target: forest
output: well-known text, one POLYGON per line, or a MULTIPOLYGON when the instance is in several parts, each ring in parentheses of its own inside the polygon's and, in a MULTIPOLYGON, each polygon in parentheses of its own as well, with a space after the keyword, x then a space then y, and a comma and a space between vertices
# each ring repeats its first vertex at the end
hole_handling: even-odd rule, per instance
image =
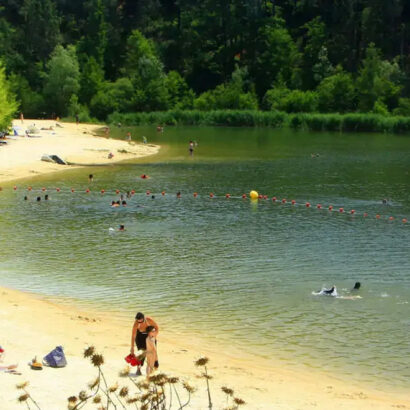
POLYGON ((129 113, 180 111, 205 112, 223 110, 269 111, 276 113, 368 113, 389 117, 410 115, 410 1, 402 0, 82 0, 0 0, 0 127, 20 110, 27 117, 79 117, 80 121, 104 120, 129 113))

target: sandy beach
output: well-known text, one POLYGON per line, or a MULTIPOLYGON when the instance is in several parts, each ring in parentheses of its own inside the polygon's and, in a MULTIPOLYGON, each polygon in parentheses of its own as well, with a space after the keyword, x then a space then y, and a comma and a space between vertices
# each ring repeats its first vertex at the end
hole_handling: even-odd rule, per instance
MULTIPOLYGON (((128 379, 118 377, 118 373, 125 365, 124 357, 128 354, 130 335, 134 312, 130 312, 130 321, 125 321, 111 312, 83 311, 66 303, 56 304, 34 295, 0 287, 0 343, 7 353, 3 364, 18 363, 22 376, 0 373, 0 400, 2 409, 17 409, 22 407, 16 400, 19 393, 14 386, 19 382, 30 381, 29 391, 43 409, 64 409, 67 405, 67 397, 76 394, 95 378, 96 370, 88 361, 82 358, 83 349, 91 344, 104 354, 106 362, 104 369, 111 385, 117 380, 120 385, 130 385, 128 379), (34 356, 41 358, 57 345, 64 346, 69 366, 62 369, 45 368, 41 371, 31 370, 27 364, 34 356)), ((237 396, 245 400, 249 409, 365 409, 410 408, 410 400, 393 394, 371 391, 344 383, 320 374, 292 372, 280 367, 266 367, 262 361, 242 355, 238 357, 228 346, 207 346, 193 335, 185 336, 173 334, 170 324, 160 323, 159 344, 160 365, 163 372, 188 380, 199 389, 193 399, 191 408, 207 409, 207 401, 204 381, 197 378, 198 371, 192 363, 203 354, 210 358, 210 372, 214 377, 211 384, 215 409, 222 409, 226 402, 220 390, 220 386, 228 386, 234 389, 237 396)))
POLYGON ((7 140, 8 144, 0 147, 0 182, 4 182, 54 172, 63 171, 77 166, 72 165, 68 166, 41 161, 41 157, 45 154, 58 156, 68 162, 87 165, 108 164, 155 154, 159 151, 159 146, 100 137, 96 135, 96 131, 102 127, 101 125, 66 123, 60 123, 60 127, 56 125, 56 121, 44 120, 33 120, 25 119, 23 125, 20 120, 15 120, 12 125, 18 129, 20 135, 24 135, 27 128, 34 124, 38 131, 32 138, 21 136, 12 137, 7 140), (111 151, 114 155, 113 159, 108 159, 108 155, 111 151))

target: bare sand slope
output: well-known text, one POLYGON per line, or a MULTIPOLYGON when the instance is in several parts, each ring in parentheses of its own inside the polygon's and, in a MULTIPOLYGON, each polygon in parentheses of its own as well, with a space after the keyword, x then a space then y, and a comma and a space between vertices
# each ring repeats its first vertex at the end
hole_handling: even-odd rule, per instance
POLYGON ((41 161, 42 154, 49 154, 57 155, 66 161, 81 164, 108 164, 120 161, 151 155, 158 152, 159 146, 137 143, 95 136, 96 129, 101 128, 100 125, 61 123, 61 127, 56 126, 56 122, 48 120, 24 120, 23 125, 20 120, 15 120, 12 125, 19 128, 19 134, 24 134, 26 129, 34 123, 38 131, 35 138, 21 137, 12 137, 6 146, 0 146, 0 182, 23 178, 51 172, 66 170, 70 167, 41 161), (113 159, 108 159, 108 155, 111 151, 114 155, 113 159), (42 130, 40 129, 53 127, 53 130, 42 130))
MULTIPOLYGON (((19 392, 15 388, 16 382, 30 381, 29 390, 39 403, 41 408, 50 410, 67 408, 67 397, 76 394, 95 378, 96 370, 82 356, 83 348, 92 343, 104 354, 106 362, 104 366, 110 385, 118 379, 120 386, 131 384, 117 374, 125 365, 124 357, 129 353, 130 335, 134 312, 130 312, 130 321, 126 322, 110 313, 82 312, 69 305, 51 303, 36 296, 0 287, 0 343, 6 351, 5 364, 18 363, 22 376, 0 373, 0 409, 5 410, 23 408, 16 401, 19 392), (33 371, 26 364, 36 354, 40 359, 53 348, 59 344, 64 345, 69 365, 62 369, 45 368, 41 371, 33 371)), ((215 377, 210 381, 212 390, 215 410, 224 409, 226 402, 219 388, 225 385, 233 388, 238 396, 248 403, 244 408, 253 409, 338 409, 361 410, 410 409, 410 400, 401 396, 374 391, 347 384, 317 373, 300 373, 266 365, 263 361, 234 352, 229 345, 209 346, 194 335, 182 336, 172 334, 172 324, 160 323, 160 332, 158 340, 161 371, 190 380, 198 389, 190 409, 208 409, 204 381, 196 378, 198 371, 192 364, 201 354, 211 358, 210 371, 215 377)), ((85 408, 97 408, 91 405, 85 408)))

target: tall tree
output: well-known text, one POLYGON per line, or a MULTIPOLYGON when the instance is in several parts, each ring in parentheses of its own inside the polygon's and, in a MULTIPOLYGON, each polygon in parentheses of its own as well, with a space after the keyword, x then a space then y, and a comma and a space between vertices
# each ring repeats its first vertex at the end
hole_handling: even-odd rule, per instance
POLYGON ((61 46, 57 46, 53 52, 46 66, 47 72, 44 89, 44 94, 47 98, 49 113, 54 112, 58 115, 62 116, 67 114, 70 101, 73 95, 77 95, 80 89, 80 71, 75 49, 72 45, 65 48, 61 46))
POLYGON ((0 130, 2 130, 10 125, 12 119, 17 109, 17 104, 14 97, 10 91, 10 87, 5 74, 5 69, 0 61, 0 130))

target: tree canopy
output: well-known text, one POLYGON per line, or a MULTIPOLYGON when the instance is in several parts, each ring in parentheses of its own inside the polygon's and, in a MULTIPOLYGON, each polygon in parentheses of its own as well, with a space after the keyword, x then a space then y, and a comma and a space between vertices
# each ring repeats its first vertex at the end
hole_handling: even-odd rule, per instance
POLYGON ((407 113, 410 99, 410 2, 405 0, 336 0, 328 2, 281 0, 3 0, 0 9, 0 58, 3 62, 7 82, 27 115, 51 114, 64 115, 81 110, 101 119, 114 112, 127 112, 198 108, 204 110, 217 108, 282 110, 290 112, 320 111, 325 112, 377 112, 387 114, 407 113))

